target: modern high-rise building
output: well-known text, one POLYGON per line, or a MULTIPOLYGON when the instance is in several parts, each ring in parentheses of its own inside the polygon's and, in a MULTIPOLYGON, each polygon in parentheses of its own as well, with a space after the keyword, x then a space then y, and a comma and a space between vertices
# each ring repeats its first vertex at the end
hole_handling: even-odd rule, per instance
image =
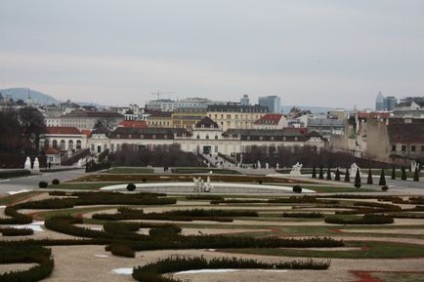
POLYGON ((380 91, 377 96, 376 99, 375 110, 378 111, 393 111, 397 103, 397 98, 393 96, 384 97, 380 91))
POLYGON ((259 105, 262 106, 268 107, 270 113, 281 113, 281 104, 280 97, 276 96, 267 96, 263 97, 259 97, 259 105))
POLYGON ((247 94, 244 94, 242 98, 240 100, 240 105, 243 106, 248 106, 250 105, 249 98, 247 94))
POLYGON ((375 109, 377 111, 384 111, 385 109, 384 100, 385 100, 383 95, 382 95, 381 91, 380 91, 377 96, 376 98, 375 109))
POLYGON ((384 102, 384 107, 386 111, 393 111, 397 103, 397 99, 393 96, 387 96, 389 97, 385 97, 384 102))

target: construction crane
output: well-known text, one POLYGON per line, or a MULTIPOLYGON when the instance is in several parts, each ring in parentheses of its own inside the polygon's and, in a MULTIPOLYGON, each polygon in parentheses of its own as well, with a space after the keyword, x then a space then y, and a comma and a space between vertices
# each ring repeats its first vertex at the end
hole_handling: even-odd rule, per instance
POLYGON ((162 92, 158 90, 156 92, 152 92, 151 95, 153 95, 157 96, 157 100, 159 100, 162 95, 166 94, 170 95, 168 94, 172 94, 172 92, 162 92))

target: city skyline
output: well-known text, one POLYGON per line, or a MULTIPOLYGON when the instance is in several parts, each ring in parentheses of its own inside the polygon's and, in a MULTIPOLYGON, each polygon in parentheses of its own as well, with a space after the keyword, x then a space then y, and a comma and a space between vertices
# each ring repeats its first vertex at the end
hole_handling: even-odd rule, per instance
POLYGON ((384 96, 424 96, 424 86, 420 78, 424 70, 424 21, 420 13, 424 8, 422 1, 277 1, 204 1, 124 1, 32 1, 3 1, 0 13, 0 30, 3 38, 0 47, 0 88, 27 87, 53 96, 58 99, 91 102, 99 101, 103 104, 124 106, 130 103, 142 104, 157 97, 151 94, 160 90, 165 98, 201 97, 216 100, 239 101, 243 94, 248 94, 251 102, 256 103, 261 96, 279 96, 283 105, 308 106, 312 105, 342 108, 374 108, 376 96, 380 90, 384 96))

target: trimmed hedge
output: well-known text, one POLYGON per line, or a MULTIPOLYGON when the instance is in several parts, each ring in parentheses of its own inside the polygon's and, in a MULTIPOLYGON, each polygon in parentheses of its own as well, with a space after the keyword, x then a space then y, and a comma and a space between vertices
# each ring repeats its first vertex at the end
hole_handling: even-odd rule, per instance
POLYGON ((27 236, 32 235, 34 234, 34 230, 29 228, 15 228, 7 227, 9 228, 4 228, 0 229, 0 233, 4 234, 2 235, 5 236, 27 236))
POLYGON ((106 251, 110 251, 113 255, 123 257, 135 258, 135 251, 129 245, 122 243, 117 242, 119 243, 114 243, 110 245, 105 248, 106 251))
POLYGON ((325 218, 325 222, 327 223, 338 224, 390 224, 394 222, 394 220, 392 217, 383 215, 367 214, 360 218, 348 218, 336 216, 329 216, 325 218))
POLYGON ((283 213, 283 217, 294 218, 319 218, 323 217, 323 215, 322 213, 312 212, 303 212, 297 213, 293 212, 289 213, 285 212, 283 213))
POLYGON ((53 185, 57 185, 60 184, 60 180, 58 179, 53 179, 52 182, 53 185))
POLYGON ((132 183, 129 183, 126 188, 128 191, 134 191, 136 189, 136 185, 132 183))
POLYGON ((39 265, 29 268, 31 269, 20 271, 13 271, 1 274, 0 275, 0 281, 16 282, 27 281, 40 281, 50 276, 54 267, 54 262, 51 256, 51 250, 43 247, 17 244, 14 246, 0 246, 0 263, 4 264, 17 263, 38 263, 39 265))
POLYGON ((307 269, 324 270, 329 268, 330 264, 329 260, 318 262, 311 259, 303 260, 296 260, 288 262, 272 263, 266 263, 251 259, 231 258, 214 258, 208 261, 203 256, 190 258, 186 257, 175 256, 164 259, 158 261, 144 266, 134 267, 132 275, 133 278, 139 281, 160 282, 169 282, 176 281, 180 282, 181 280, 172 278, 172 276, 162 277, 161 274, 190 270, 205 269, 307 269))
POLYGON ((13 206, 7 206, 4 211, 4 214, 10 217, 11 218, 0 218, 0 224, 27 224, 32 223, 32 217, 24 214, 22 214, 17 211, 17 205, 13 206))
POLYGON ((299 185, 294 185, 292 189, 294 193, 301 193, 302 191, 302 187, 299 185))
POLYGON ((38 188, 47 188, 48 187, 48 183, 45 181, 40 181, 38 186, 40 187, 38 188))

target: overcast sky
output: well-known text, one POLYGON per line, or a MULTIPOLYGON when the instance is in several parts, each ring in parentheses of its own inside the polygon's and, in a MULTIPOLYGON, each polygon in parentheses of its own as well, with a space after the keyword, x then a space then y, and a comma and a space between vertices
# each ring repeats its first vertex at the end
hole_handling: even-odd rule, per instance
POLYGON ((258 96, 279 95, 283 105, 311 105, 350 108, 374 108, 376 94, 381 90, 384 96, 424 96, 424 0, 192 0, 0 0, 0 88, 28 87, 63 100, 67 99, 113 105, 143 104, 148 100, 157 98, 150 93, 163 92, 162 98, 206 97, 215 100, 239 101, 243 94, 248 94, 252 103, 257 103, 258 96))

